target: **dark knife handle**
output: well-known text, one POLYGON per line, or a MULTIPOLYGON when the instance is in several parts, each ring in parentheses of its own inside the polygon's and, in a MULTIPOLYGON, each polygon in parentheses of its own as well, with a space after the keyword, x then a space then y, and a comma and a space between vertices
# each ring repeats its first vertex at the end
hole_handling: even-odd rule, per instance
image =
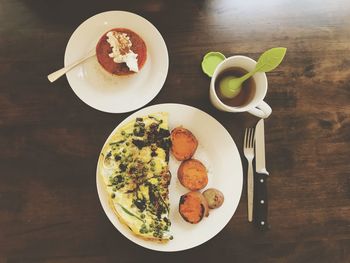
POLYGON ((254 207, 253 211, 254 217, 254 221, 259 230, 265 230, 269 229, 268 218, 268 204, 267 183, 268 174, 258 173, 256 171, 254 178, 255 179, 254 186, 254 207))

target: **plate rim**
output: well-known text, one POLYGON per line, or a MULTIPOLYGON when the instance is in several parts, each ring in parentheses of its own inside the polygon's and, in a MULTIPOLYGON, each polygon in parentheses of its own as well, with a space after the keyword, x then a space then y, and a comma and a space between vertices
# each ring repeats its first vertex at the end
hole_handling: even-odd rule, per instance
POLYGON ((133 243, 139 246, 153 251, 166 252, 175 252, 188 250, 199 246, 209 241, 221 232, 228 224, 232 219, 239 205, 240 201, 242 197, 243 187, 243 173, 242 160, 236 144, 231 135, 225 127, 216 119, 212 116, 206 112, 193 106, 177 103, 159 103, 161 104, 156 104, 140 109, 126 117, 111 131, 100 150, 97 158, 96 169, 96 186, 100 204, 106 216, 115 229, 117 229, 120 234, 133 243), (164 106, 176 106, 183 107, 199 111, 215 121, 222 127, 229 136, 233 143, 235 147, 233 150, 237 152, 238 160, 240 165, 239 167, 241 178, 240 191, 237 206, 232 210, 232 214, 227 221, 218 232, 213 235, 204 241, 194 245, 194 246, 177 249, 165 250, 167 249, 159 249, 142 244, 143 239, 140 239, 140 242, 137 242, 126 235, 122 232, 118 228, 109 217, 106 211, 103 203, 101 197, 102 194, 99 189, 99 173, 98 175, 99 159, 100 153, 116 130, 121 126, 133 118, 140 112, 155 107, 161 107, 164 106))
POLYGON ((68 50, 75 36, 79 31, 88 21, 100 16, 102 17, 105 15, 111 14, 113 13, 117 15, 120 14, 125 14, 137 17, 142 20, 146 23, 150 25, 160 37, 161 41, 161 44, 164 48, 166 55, 164 58, 165 62, 164 65, 166 68, 165 73, 161 80, 161 84, 155 93, 147 100, 146 100, 135 108, 123 110, 111 110, 101 109, 97 107, 93 106, 89 104, 79 96, 75 89, 73 89, 72 80, 70 76, 72 74, 70 70, 65 76, 71 89, 77 98, 81 101, 88 106, 101 112, 112 113, 116 114, 121 113, 126 113, 134 111, 139 109, 143 107, 152 101, 160 92, 164 86, 169 72, 169 54, 167 46, 164 38, 156 26, 144 17, 138 14, 132 12, 121 10, 110 10, 108 11, 100 12, 86 19, 78 25, 70 36, 66 46, 63 58, 64 66, 68 66, 68 50))

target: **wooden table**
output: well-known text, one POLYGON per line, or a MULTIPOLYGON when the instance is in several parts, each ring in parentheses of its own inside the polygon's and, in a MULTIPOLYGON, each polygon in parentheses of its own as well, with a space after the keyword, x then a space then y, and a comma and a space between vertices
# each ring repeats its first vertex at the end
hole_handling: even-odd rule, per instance
MULTIPOLYGON (((207 1, 192 0, 182 1, 94 1, 0 0, 0 229, 0 262, 85 262, 189 262, 296 262, 350 262, 350 2, 346 0, 300 1, 285 0, 207 1), (211 106, 208 97, 209 79, 201 72, 200 62, 205 52, 218 50, 227 55, 241 54, 256 58, 269 47, 284 46, 288 48, 286 58, 279 68, 268 74, 269 89, 266 99, 273 109, 273 115, 266 121, 267 167, 270 172, 269 185, 271 230, 262 234, 247 222, 245 186, 239 207, 228 225, 212 240, 191 250, 177 253, 160 253, 144 249, 129 241, 116 230, 104 214, 97 196, 95 181, 96 161, 102 145, 110 131, 129 114, 107 114, 88 107, 74 95, 65 77, 51 85, 45 76, 62 66, 65 47, 71 34, 81 22, 93 15, 107 10, 125 10, 140 14, 153 23, 161 32, 168 46, 170 61, 169 73, 163 89, 150 104, 169 102, 188 104, 199 108, 214 116, 229 130, 241 153, 244 128, 255 124, 258 119, 248 114, 234 114, 219 112, 211 106)), ((242 154, 244 172, 248 168, 242 154)))

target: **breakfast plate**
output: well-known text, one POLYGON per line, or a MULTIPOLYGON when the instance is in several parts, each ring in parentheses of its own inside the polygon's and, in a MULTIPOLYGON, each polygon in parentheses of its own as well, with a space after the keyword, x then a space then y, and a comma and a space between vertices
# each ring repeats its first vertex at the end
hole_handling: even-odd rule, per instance
POLYGON ((179 203, 180 197, 189 191, 181 185, 176 175, 180 164, 172 155, 170 155, 169 166, 171 177, 169 188, 169 199, 170 203, 169 216, 171 223, 170 229, 173 239, 163 243, 143 239, 133 234, 127 226, 121 223, 110 205, 109 195, 104 184, 104 180, 101 174, 101 152, 97 166, 96 179, 98 195, 102 206, 107 216, 114 226, 127 238, 137 244, 146 248, 159 251, 179 251, 189 249, 199 245, 209 240, 222 230, 232 217, 238 205, 241 196, 243 180, 241 160, 236 146, 232 138, 225 128, 216 120, 205 112, 190 106, 179 104, 159 104, 144 108, 132 114, 119 124, 107 139, 103 147, 103 149, 110 143, 111 139, 116 133, 122 127, 134 120, 143 116, 150 116, 156 113, 168 114, 168 124, 170 130, 180 126, 190 130, 194 134, 198 140, 198 146, 193 158, 199 160, 206 166, 208 173, 208 183, 205 189, 210 188, 220 189, 224 196, 225 200, 220 208, 210 210, 209 217, 204 217, 202 221, 197 224, 191 224, 185 221, 181 216, 179 212, 179 203))
POLYGON ((97 60, 96 55, 90 58, 70 71, 66 74, 69 84, 77 96, 88 105, 98 110, 113 113, 121 113, 135 110, 145 105, 153 99, 160 91, 166 79, 168 71, 169 60, 167 48, 163 38, 157 29, 151 23, 141 16, 129 12, 121 11, 110 11, 95 15, 82 23, 73 33, 68 42, 65 53, 64 62, 65 66, 69 65, 94 50, 101 36, 113 28, 125 28, 137 33, 143 39, 146 44, 147 50, 147 59, 141 70, 134 74, 126 76, 114 76, 103 70, 97 60))

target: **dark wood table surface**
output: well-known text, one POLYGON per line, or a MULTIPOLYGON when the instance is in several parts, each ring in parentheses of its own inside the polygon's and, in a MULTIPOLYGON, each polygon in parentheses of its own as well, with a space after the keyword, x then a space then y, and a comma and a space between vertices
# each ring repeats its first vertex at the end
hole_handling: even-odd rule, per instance
POLYGON ((57 263, 84 262, 285 262, 350 262, 350 10, 349 0, 299 1, 288 0, 202 1, 198 0, 176 1, 88 1, 0 0, 0 258, 0 262, 53 262, 57 263), (45 75, 61 67, 67 41, 77 26, 92 15, 108 10, 125 10, 140 14, 153 23, 163 35, 169 51, 170 65, 167 79, 162 90, 149 105, 168 102, 183 103, 197 107, 212 115, 224 125, 233 137, 240 151, 245 175, 247 164, 242 154, 243 128, 254 125, 258 119, 246 113, 234 114, 220 112, 212 107, 208 98, 209 79, 201 72, 200 63, 203 55, 209 51, 220 51, 227 55, 242 54, 257 59, 262 52, 271 47, 284 46, 288 48, 287 55, 280 67, 268 74, 269 88, 266 99, 273 109, 272 116, 265 122, 266 132, 267 166, 270 172, 269 185, 269 213, 271 229, 264 233, 256 230, 253 225, 247 223, 245 184, 241 201, 235 214, 227 226, 209 242, 190 250, 176 253, 163 253, 147 250, 129 241, 116 230, 104 214, 97 195, 95 180, 96 161, 101 147, 112 129, 130 114, 108 114, 90 108, 75 96, 65 77, 50 85, 45 75))

